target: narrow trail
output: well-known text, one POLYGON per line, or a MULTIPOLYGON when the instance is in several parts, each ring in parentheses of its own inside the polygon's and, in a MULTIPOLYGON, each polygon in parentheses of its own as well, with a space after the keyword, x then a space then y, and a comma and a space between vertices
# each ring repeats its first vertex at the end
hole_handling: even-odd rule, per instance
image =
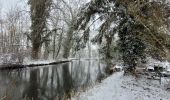
POLYGON ((86 91, 87 92, 80 93, 80 95, 74 97, 73 100, 170 100, 170 91, 166 91, 162 84, 161 86, 158 81, 148 80, 145 78, 141 78, 143 77, 136 79, 135 77, 129 76, 123 76, 123 72, 117 72, 106 79, 102 81, 102 83, 95 86, 91 89, 86 91))

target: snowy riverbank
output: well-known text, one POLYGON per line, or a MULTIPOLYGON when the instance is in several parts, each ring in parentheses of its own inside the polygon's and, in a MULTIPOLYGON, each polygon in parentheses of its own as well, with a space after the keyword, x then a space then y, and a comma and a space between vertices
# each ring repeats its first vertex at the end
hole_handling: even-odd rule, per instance
POLYGON ((170 91, 167 91, 164 85, 166 84, 163 84, 161 86, 158 80, 149 80, 145 78, 137 78, 137 79, 131 76, 123 76, 123 72, 117 72, 106 79, 102 81, 102 83, 95 86, 91 89, 90 89, 85 92, 81 93, 73 98, 71 99, 74 100, 170 100, 170 91))

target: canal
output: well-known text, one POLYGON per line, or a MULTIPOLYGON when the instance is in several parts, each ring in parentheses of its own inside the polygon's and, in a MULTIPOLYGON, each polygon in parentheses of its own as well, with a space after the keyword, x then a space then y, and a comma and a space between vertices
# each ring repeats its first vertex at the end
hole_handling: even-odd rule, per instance
POLYGON ((11 70, 13 71, 6 70, 0 71, 0 99, 3 100, 64 100, 70 98, 77 92, 93 85, 100 79, 101 74, 103 74, 104 65, 99 62, 101 61, 97 60, 76 60, 71 62, 62 64, 46 66, 33 68, 29 68, 16 70, 11 70))

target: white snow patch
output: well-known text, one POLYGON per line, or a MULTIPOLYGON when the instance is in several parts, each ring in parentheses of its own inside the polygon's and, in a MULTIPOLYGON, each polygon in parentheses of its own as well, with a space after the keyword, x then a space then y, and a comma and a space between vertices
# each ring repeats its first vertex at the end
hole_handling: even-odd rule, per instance
POLYGON ((55 62, 55 60, 37 60, 39 61, 31 60, 24 60, 24 64, 23 62, 24 65, 35 64, 47 64, 53 62, 55 62))
POLYGON ((156 65, 161 66, 165 68, 170 68, 170 63, 167 61, 161 61, 163 62, 150 58, 148 58, 148 65, 150 66, 152 66, 156 65))
POLYGON ((139 78, 137 79, 131 76, 123 76, 123 72, 118 72, 116 73, 104 80, 103 81, 101 84, 94 86, 95 87, 91 89, 76 96, 71 99, 74 100, 170 100, 170 92, 166 91, 163 86, 159 84, 159 81, 152 80, 148 80, 145 78, 139 78))
POLYGON ((115 68, 119 68, 122 69, 124 67, 121 65, 115 65, 115 68))

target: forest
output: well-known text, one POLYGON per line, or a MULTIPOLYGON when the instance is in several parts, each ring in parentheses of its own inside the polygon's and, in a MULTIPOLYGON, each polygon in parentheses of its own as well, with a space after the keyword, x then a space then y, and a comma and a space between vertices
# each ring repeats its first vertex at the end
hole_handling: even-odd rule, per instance
POLYGON ((170 100, 170 17, 170 0, 0 0, 0 100, 170 100))

